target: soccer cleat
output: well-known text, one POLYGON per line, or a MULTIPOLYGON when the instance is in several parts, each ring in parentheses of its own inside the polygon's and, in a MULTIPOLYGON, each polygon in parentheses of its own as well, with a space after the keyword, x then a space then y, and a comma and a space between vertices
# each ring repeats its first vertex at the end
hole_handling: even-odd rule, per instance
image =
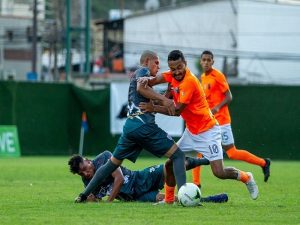
POLYGON ((263 167, 262 168, 264 175, 264 181, 267 182, 270 176, 270 170, 271 160, 269 158, 265 158, 266 165, 263 167))
POLYGON ((258 198, 259 191, 255 181, 251 172, 247 172, 247 174, 249 177, 249 178, 248 182, 245 183, 248 190, 252 199, 255 200, 258 198))
POLYGON ((75 203, 82 203, 86 202, 87 198, 88 197, 84 194, 82 193, 75 199, 75 203))
POLYGON ((211 195, 213 196, 202 197, 200 201, 203 202, 221 203, 227 202, 228 200, 228 195, 225 193, 221 193, 223 194, 211 195))
POLYGON ((161 200, 163 201, 159 201, 153 204, 154 205, 176 205, 178 204, 174 201, 175 202, 165 202, 165 200, 161 200))

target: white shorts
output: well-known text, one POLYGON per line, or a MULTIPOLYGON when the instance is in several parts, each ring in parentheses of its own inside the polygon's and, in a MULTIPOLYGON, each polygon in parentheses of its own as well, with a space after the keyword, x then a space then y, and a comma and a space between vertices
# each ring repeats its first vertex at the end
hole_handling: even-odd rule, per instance
POLYGON ((222 140, 222 145, 226 146, 227 145, 234 144, 234 139, 232 131, 231 124, 220 125, 221 130, 222 140))
POLYGON ((204 132, 200 133, 196 135, 193 134, 187 129, 186 128, 180 140, 176 143, 183 152, 184 152, 186 156, 196 157, 198 152, 199 153, 200 153, 206 158, 210 161, 219 160, 219 159, 223 159, 223 152, 221 144, 221 130, 219 126, 215 124, 215 126, 208 130, 204 132))

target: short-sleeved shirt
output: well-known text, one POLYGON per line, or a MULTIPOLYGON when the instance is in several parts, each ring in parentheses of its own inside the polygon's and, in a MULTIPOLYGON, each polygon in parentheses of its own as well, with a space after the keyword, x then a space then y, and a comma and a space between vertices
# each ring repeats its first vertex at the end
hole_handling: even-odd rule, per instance
POLYGON ((130 81, 128 95, 128 111, 127 115, 128 117, 125 123, 125 127, 127 132, 128 132, 132 131, 146 123, 155 123, 155 117, 154 113, 153 113, 145 112, 147 113, 142 112, 140 108, 139 107, 140 102, 148 102, 151 100, 147 98, 146 98, 138 93, 137 90, 137 82, 138 78, 143 77, 150 77, 150 72, 148 68, 146 67, 139 67, 134 73, 131 78, 130 81))
POLYGON ((130 81, 128 96, 128 113, 126 121, 123 127, 123 132, 113 153, 113 156, 117 159, 122 160, 126 158, 134 162, 135 162, 140 152, 144 149, 161 158, 175 143, 173 139, 163 130, 155 124, 155 114, 147 112, 143 113, 139 107, 140 102, 148 102, 151 100, 144 97, 138 93, 137 88, 137 82, 138 78, 143 77, 150 77, 150 70, 146 67, 139 67, 135 72, 131 78, 130 81))
MULTIPOLYGON (((226 78, 223 73, 213 68, 212 69, 208 74, 203 73, 201 76, 201 81, 206 97, 208 103, 210 108, 211 109, 217 105, 224 100, 225 96, 225 93, 229 90, 229 86, 227 82, 226 78)), ((214 115, 218 121, 220 125, 229 124, 231 123, 231 119, 228 107, 228 105, 225 105, 214 115)))
POLYGON ((187 67, 185 76, 182 81, 178 81, 173 78, 171 71, 164 72, 163 75, 164 79, 171 85, 171 91, 175 104, 180 103, 187 105, 181 113, 182 118, 185 120, 187 129, 193 134, 198 134, 206 131, 211 128, 217 123, 209 108, 207 101, 206 101, 204 92, 200 83, 198 79, 195 75, 191 73, 187 67))
MULTIPOLYGON (((164 181, 164 177, 163 172, 164 164, 155 166, 149 167, 139 171, 132 171, 124 167, 120 166, 124 177, 124 182, 121 188, 119 193, 116 198, 123 201, 149 201, 154 202, 159 191, 159 190, 163 189, 164 181)), ((99 198, 102 198, 110 194, 112 190, 114 180, 111 175, 102 182, 102 183, 98 185, 93 194, 99 198)), ((108 151, 104 151, 104 152, 98 155, 92 162, 96 170, 102 166, 111 158, 112 154, 108 151)), ((86 187, 91 180, 82 178, 83 182, 86 187)))
MULTIPOLYGON (((132 200, 133 189, 132 188, 135 178, 136 173, 124 167, 120 166, 121 169, 125 180, 117 197, 117 199, 126 200, 132 200)), ((113 186, 114 179, 110 174, 102 183, 98 185, 93 194, 99 198, 101 198, 110 194, 112 190, 113 186)), ((112 154, 108 151, 104 151, 104 152, 98 155, 92 162, 94 166, 96 171, 102 166, 111 158, 112 154)), ((88 179, 82 178, 83 182, 85 186, 86 187, 90 181, 90 179, 88 179)))

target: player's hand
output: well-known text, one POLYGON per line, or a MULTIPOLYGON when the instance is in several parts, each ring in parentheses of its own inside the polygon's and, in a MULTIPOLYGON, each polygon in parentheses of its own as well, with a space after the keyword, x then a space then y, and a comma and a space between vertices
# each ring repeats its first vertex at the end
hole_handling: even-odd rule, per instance
POLYGON ((148 77, 142 77, 138 78, 137 82, 144 86, 145 87, 149 86, 148 85, 148 83, 150 78, 148 77))
POLYGON ((87 196, 85 194, 81 193, 76 199, 75 197, 75 203, 82 203, 86 201, 87 200, 87 196))
POLYGON ((140 102, 139 107, 143 112, 154 112, 154 105, 152 101, 148 102, 140 102))
POLYGON ((87 201, 90 202, 97 202, 98 200, 95 195, 91 194, 87 197, 87 201))
POLYGON ((172 88, 170 83, 168 83, 168 87, 165 93, 164 94, 165 97, 171 99, 173 99, 172 92, 171 93, 171 88, 172 88))
POLYGON ((213 115, 214 115, 219 112, 220 108, 216 106, 217 107, 212 108, 211 111, 213 115))
POLYGON ((166 107, 168 111, 169 115, 174 116, 175 114, 175 106, 173 100, 169 99, 165 99, 162 101, 162 105, 166 107))

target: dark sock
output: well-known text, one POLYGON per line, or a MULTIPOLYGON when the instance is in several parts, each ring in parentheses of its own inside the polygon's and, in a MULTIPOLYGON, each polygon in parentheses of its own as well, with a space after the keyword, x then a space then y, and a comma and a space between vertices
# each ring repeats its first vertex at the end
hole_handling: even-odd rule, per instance
POLYGON ((180 187, 186 183, 185 163, 185 158, 184 153, 179 149, 181 148, 177 148, 177 149, 174 153, 170 158, 173 162, 173 170, 176 181, 178 188, 179 191, 180 187))
POLYGON ((198 166, 204 165, 208 165, 210 164, 209 160, 203 157, 204 158, 196 158, 186 157, 186 170, 189 170, 194 168, 198 166))
POLYGON ((104 179, 108 177, 112 172, 116 170, 119 166, 114 164, 111 160, 108 160, 106 164, 105 164, 96 171, 92 179, 89 183, 85 189, 82 193, 83 194, 87 196, 92 192, 94 191, 96 187, 104 181, 104 179))

